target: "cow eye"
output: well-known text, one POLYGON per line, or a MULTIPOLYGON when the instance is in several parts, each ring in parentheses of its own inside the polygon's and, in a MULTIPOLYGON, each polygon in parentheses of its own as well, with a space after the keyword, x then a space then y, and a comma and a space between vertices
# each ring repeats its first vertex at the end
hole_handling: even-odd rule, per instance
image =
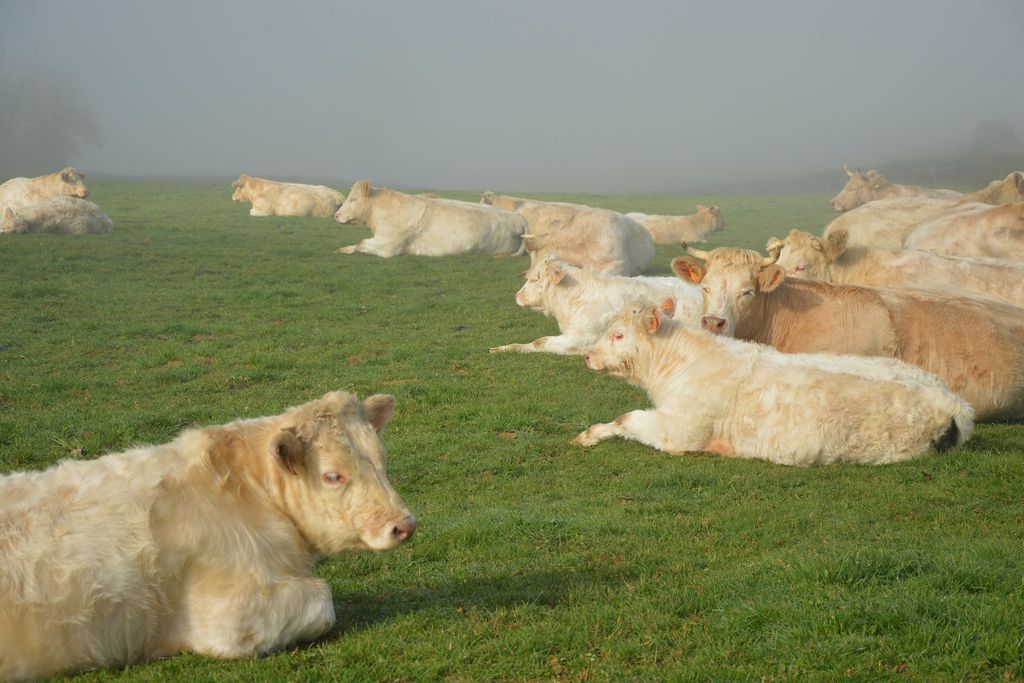
POLYGON ((754 291, 753 289, 746 289, 748 290, 744 290, 741 294, 743 296, 748 296, 753 295, 754 291))
POLYGON ((707 286, 702 286, 701 288, 704 293, 710 293, 710 288, 707 286))
POLYGON ((615 341, 619 341, 623 339, 624 335, 620 332, 617 332, 612 334, 612 340, 615 341))
POLYGON ((799 264, 795 269, 796 272, 800 272, 806 270, 808 265, 804 264, 799 264))
POLYGON ((347 483, 347 478, 343 475, 337 472, 327 472, 322 475, 323 482, 330 485, 338 485, 347 483))

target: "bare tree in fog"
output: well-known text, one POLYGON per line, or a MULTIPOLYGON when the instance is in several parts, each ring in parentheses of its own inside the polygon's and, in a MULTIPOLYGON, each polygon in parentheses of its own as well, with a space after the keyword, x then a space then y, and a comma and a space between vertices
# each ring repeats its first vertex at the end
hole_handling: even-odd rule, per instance
POLYGON ((19 70, 10 68, 0 71, 0 179, 16 176, 31 176, 54 172, 73 162, 83 145, 88 144, 100 145, 99 128, 91 110, 82 97, 75 83, 61 73, 47 66, 35 66, 19 70))

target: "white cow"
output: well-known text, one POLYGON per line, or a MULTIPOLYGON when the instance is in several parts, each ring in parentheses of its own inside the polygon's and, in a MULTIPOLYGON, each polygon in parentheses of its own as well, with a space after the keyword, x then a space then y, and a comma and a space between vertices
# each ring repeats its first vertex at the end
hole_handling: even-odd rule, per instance
POLYGON ((546 352, 566 355, 582 353, 596 343, 616 315, 630 302, 638 301, 655 306, 681 320, 697 325, 702 312, 702 297, 699 287, 673 277, 627 277, 603 275, 565 263, 556 256, 550 255, 541 260, 530 269, 524 284, 515 297, 517 305, 538 311, 557 320, 560 335, 542 337, 528 344, 510 344, 490 348, 491 352, 517 351, 522 352, 546 352))
POLYGON ((504 195, 496 195, 490 191, 482 193, 479 202, 507 211, 517 213, 527 220, 529 233, 536 236, 545 235, 560 230, 565 227, 574 216, 581 211, 589 211, 594 207, 579 204, 536 200, 504 195))
POLYGON ((763 459, 778 464, 805 466, 846 462, 884 464, 919 457, 933 448, 939 451, 962 445, 972 433, 975 417, 970 406, 946 388, 935 376, 897 360, 816 354, 783 354, 769 347, 714 335, 706 331, 662 318, 658 310, 638 308, 624 312, 585 358, 588 367, 620 376, 647 392, 655 409, 630 411, 612 422, 592 425, 572 442, 587 447, 614 436, 632 439, 669 453, 710 452, 730 457, 763 459))
POLYGON ((416 195, 410 195, 384 188, 374 188, 366 181, 359 181, 353 185, 348 197, 334 215, 339 223, 356 223, 368 226, 373 233, 372 237, 336 250, 342 254, 364 253, 385 257, 406 254, 437 256, 467 253, 498 255, 517 255, 523 253, 523 235, 528 227, 526 221, 519 215, 480 204, 448 199, 437 199, 416 195))
POLYGON ((249 212, 251 216, 296 216, 331 217, 344 200, 344 194, 327 186, 274 181, 242 174, 233 184, 233 201, 248 201, 253 205, 249 212))
POLYGON ((114 224, 96 203, 70 196, 55 196, 16 210, 9 207, 5 208, 0 223, 0 234, 46 233, 59 234, 94 234, 111 232, 114 224))
POLYGON ((1024 261, 1024 201, 994 206, 986 204, 969 204, 954 212, 949 212, 917 224, 904 240, 904 246, 909 249, 921 249, 949 255, 987 257, 1024 261))
POLYGON ((577 213, 558 231, 542 235, 524 235, 524 244, 531 257, 531 266, 549 255, 557 255, 565 262, 606 274, 630 276, 642 273, 649 266, 655 255, 655 245, 650 233, 637 223, 621 214, 603 209, 591 209, 577 213))
POLYGON ((833 220, 825 228, 822 235, 826 238, 839 231, 846 231, 848 247, 861 246, 882 249, 901 249, 904 239, 918 223, 956 209, 964 203, 961 199, 947 199, 923 197, 900 197, 872 201, 847 212, 833 220))
POLYGON ((838 211, 848 211, 873 200, 900 197, 962 198, 962 194, 956 191, 898 184, 890 181, 875 170, 865 172, 850 169, 844 164, 844 169, 849 178, 845 186, 830 202, 831 208, 838 211))
POLYGON ((16 211, 21 208, 35 204, 45 199, 65 195, 84 199, 90 195, 84 183, 85 174, 70 167, 55 173, 31 178, 20 177, 11 179, 0 185, 0 211, 7 206, 16 211))
POLYGON ((187 650, 232 659, 268 653, 325 634, 336 620, 329 584, 310 573, 317 556, 359 549, 387 550, 395 547, 414 533, 416 521, 387 480, 384 450, 378 434, 393 414, 393 396, 375 394, 360 402, 353 393, 333 392, 280 415, 185 431, 169 444, 139 448, 89 461, 65 461, 43 472, 13 472, 0 480, 0 679, 36 679, 84 669, 123 666, 187 650))

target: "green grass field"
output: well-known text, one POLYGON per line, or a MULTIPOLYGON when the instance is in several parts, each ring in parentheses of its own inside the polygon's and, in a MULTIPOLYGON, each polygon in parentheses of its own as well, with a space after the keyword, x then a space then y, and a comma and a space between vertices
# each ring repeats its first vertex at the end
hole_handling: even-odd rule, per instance
MULTIPOLYGON (((677 457, 617 439, 584 450, 567 444, 584 427, 646 404, 646 396, 619 380, 587 370, 579 357, 487 353, 488 347, 556 333, 554 322, 513 303, 528 258, 342 256, 333 250, 369 235, 365 228, 306 218, 251 218, 225 184, 91 182, 92 197, 115 221, 115 233, 96 236, 8 236, 0 246, 0 471, 44 467, 66 457, 91 458, 139 443, 164 443, 185 427, 272 414, 336 388, 397 396, 396 416, 384 433, 392 482, 420 520, 416 538, 395 552, 328 557, 316 569, 333 587, 339 625, 322 641, 266 658, 231 662, 187 654, 121 671, 89 672, 76 680, 549 680, 564 681, 687 680, 1003 680, 1024 677, 1024 425, 982 425, 964 450, 885 467, 845 466, 799 469, 707 456, 677 457)), ((796 226, 817 232, 832 216, 825 195, 686 197, 547 195, 627 211, 692 214, 696 203, 719 203, 730 226, 708 243, 756 247, 796 226)), ((655 271, 665 275, 680 246, 659 246, 655 271)))

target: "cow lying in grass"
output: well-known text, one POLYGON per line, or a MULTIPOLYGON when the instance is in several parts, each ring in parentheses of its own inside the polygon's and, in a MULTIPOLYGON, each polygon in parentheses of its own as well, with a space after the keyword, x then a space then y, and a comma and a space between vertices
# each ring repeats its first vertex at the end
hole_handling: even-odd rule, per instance
POLYGON ((55 234, 88 234, 107 233, 113 231, 113 224, 111 220, 99 206, 93 202, 69 196, 58 196, 45 199, 38 203, 15 210, 9 207, 4 208, 0 224, 0 234, 46 233, 55 234))
POLYGON ((416 522, 386 478, 384 449, 377 434, 393 414, 393 397, 375 394, 360 402, 353 393, 334 392, 278 415, 186 431, 169 444, 135 449, 89 461, 65 461, 45 471, 13 473, 0 479, 0 679, 40 678, 63 672, 110 666, 120 667, 186 650, 234 659, 269 652, 323 635, 336 621, 330 587, 309 573, 318 555, 365 548, 387 551, 413 534, 416 522))
POLYGON ((847 211, 858 207, 870 201, 898 197, 962 198, 962 194, 956 191, 898 184, 890 181, 873 169, 866 172, 850 169, 844 164, 844 170, 849 177, 845 186, 830 202, 830 207, 838 211, 847 211))
POLYGON ((344 196, 341 192, 325 186, 275 181, 243 174, 232 184, 233 190, 232 201, 246 201, 252 204, 250 216, 294 216, 331 217, 344 200, 344 196))
POLYGON ((725 220, 718 206, 708 207, 698 204, 696 213, 691 215, 652 215, 636 212, 624 214, 638 223, 650 233, 656 244, 675 244, 681 242, 693 242, 704 241, 705 237, 712 232, 724 230, 726 226, 725 220))
POLYGON ((514 297, 518 305, 536 310, 556 319, 561 333, 557 336, 545 336, 527 344, 511 344, 490 348, 491 352, 517 351, 522 352, 545 352, 568 355, 582 353, 596 343, 615 316, 628 303, 637 301, 656 306, 682 320, 696 324, 701 314, 701 295, 698 287, 671 277, 627 277, 603 275, 565 263, 551 254, 537 262, 526 274, 526 281, 514 297))
POLYGON ((894 357, 936 374, 973 407, 980 422, 1024 418, 1024 309, 984 297, 937 290, 879 289, 788 278, 773 257, 765 257, 753 250, 724 247, 705 252, 688 247, 691 256, 673 259, 672 268, 683 280, 701 285, 704 303, 701 326, 714 333, 769 344, 786 353, 828 353, 894 357))
POLYGON ((943 287, 995 297, 1017 306, 1024 306, 1024 263, 1006 260, 949 256, 921 250, 887 250, 862 247, 847 247, 845 230, 833 231, 828 238, 820 238, 794 229, 785 239, 771 239, 766 246, 769 253, 778 253, 777 264, 785 270, 787 278, 819 280, 827 282, 889 288, 943 287))
POLYGON ((23 177, 13 178, 0 185, 0 212, 6 207, 15 210, 38 203, 48 198, 60 196, 71 196, 83 199, 89 196, 89 192, 84 183, 85 174, 71 167, 67 167, 60 171, 51 174, 30 178, 23 177))
POLYGON ((932 375, 910 365, 890 359, 814 354, 782 354, 769 347, 721 337, 662 317, 657 308, 636 308, 623 312, 584 359, 588 367, 622 377, 648 392, 655 409, 630 411, 610 423, 592 425, 573 440, 574 444, 588 446, 617 435, 670 453, 711 452, 731 457, 764 459, 777 464, 804 466, 834 463, 886 464, 919 457, 932 449, 941 451, 964 444, 973 431, 973 409, 932 375))

